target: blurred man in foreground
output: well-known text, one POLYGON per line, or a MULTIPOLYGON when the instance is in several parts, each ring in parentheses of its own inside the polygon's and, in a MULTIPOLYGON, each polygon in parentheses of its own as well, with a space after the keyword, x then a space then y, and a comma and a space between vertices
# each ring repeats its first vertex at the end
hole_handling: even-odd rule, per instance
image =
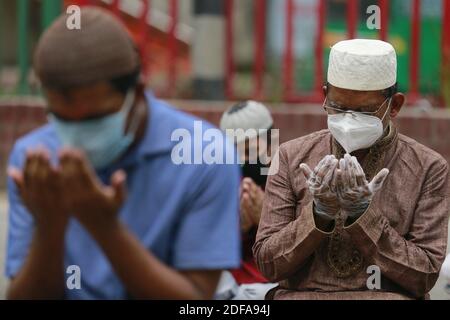
POLYGON ((8 186, 10 219, 6 273, 12 279, 8 292, 8 299, 56 299, 211 299, 214 293, 222 270, 239 267, 240 243, 238 224, 238 193, 240 174, 237 165, 175 165, 170 157, 175 144, 171 139, 172 132, 181 128, 192 134, 195 118, 180 112, 145 92, 139 82, 140 65, 137 52, 124 27, 106 10, 85 7, 81 12, 82 30, 66 29, 66 16, 61 16, 40 39, 35 56, 35 67, 47 98, 50 123, 19 140, 11 153, 8 186), (65 282, 66 270, 80 270, 80 285, 74 287, 65 282))
POLYGON ((376 40, 356 39, 337 43, 331 50, 328 72, 328 85, 323 89, 326 96, 324 107, 328 115, 328 129, 289 142, 279 147, 278 172, 268 179, 262 215, 254 248, 255 257, 262 273, 271 281, 280 281, 280 286, 268 293, 272 299, 396 299, 427 298, 438 277, 446 252, 449 205, 449 166, 445 159, 434 151, 399 133, 391 120, 397 116, 406 98, 396 90, 397 63, 395 50, 390 44, 376 40))
POLYGON ((242 174, 243 178, 240 189, 240 212, 243 258, 241 267, 222 277, 218 291, 219 295, 238 300, 263 300, 267 291, 276 286, 267 281, 261 274, 256 265, 252 251, 261 214, 267 175, 272 153, 277 151, 272 149, 272 140, 276 141, 277 130, 273 130, 273 120, 269 110, 263 104, 253 101, 245 101, 233 106, 223 114, 220 125, 222 131, 231 133, 227 136, 234 135, 242 167, 242 174), (237 133, 242 130, 241 134, 237 133))

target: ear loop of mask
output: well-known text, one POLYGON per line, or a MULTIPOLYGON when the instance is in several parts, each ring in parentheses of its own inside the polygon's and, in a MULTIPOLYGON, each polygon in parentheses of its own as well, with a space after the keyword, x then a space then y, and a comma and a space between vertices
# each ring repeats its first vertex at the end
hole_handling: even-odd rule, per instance
POLYGON ((382 119, 381 118, 382 123, 385 119, 387 115, 391 108, 392 98, 392 96, 389 101, 388 108, 387 108, 385 113, 382 119))
MULTIPOLYGON (((124 104, 126 109, 126 110, 123 111, 127 114, 126 119, 127 119, 131 112, 135 101, 136 94, 134 89, 130 89, 126 96, 124 104)), ((135 135, 138 128, 139 122, 139 118, 137 114, 137 112, 135 112, 132 116, 131 124, 130 125, 127 131, 126 135, 130 134, 134 136, 135 135)))
MULTIPOLYGON (((388 107, 382 119, 381 118, 381 122, 383 122, 387 115, 391 107, 392 100, 392 96, 389 101, 388 107)), ((390 128, 389 124, 386 128, 387 129, 382 130, 384 131, 385 134, 386 132, 386 131, 390 129, 390 128)))

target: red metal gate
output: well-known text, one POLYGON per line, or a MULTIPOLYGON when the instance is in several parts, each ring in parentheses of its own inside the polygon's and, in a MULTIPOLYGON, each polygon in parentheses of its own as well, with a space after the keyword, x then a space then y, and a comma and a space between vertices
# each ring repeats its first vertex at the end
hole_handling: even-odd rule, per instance
MULTIPOLYGON (((326 17, 326 0, 317 0, 316 14, 317 18, 317 34, 314 47, 315 63, 314 70, 315 78, 313 92, 299 93, 295 91, 294 69, 295 71, 294 46, 296 37, 294 33, 294 22, 297 10, 294 0, 285 0, 286 5, 285 44, 282 65, 283 71, 281 80, 283 88, 282 99, 286 102, 298 103, 305 102, 319 103, 323 101, 322 90, 324 70, 323 52, 326 17)), ((265 48, 267 36, 267 0, 253 0, 254 16, 254 61, 252 78, 254 85, 252 92, 248 97, 237 97, 233 86, 235 78, 236 68, 233 53, 235 39, 233 29, 233 17, 235 0, 224 0, 225 33, 224 37, 225 45, 225 96, 231 100, 248 98, 264 100, 264 81, 266 70, 265 48)), ((420 66, 421 0, 412 0, 411 32, 410 47, 410 90, 407 94, 409 102, 414 102, 420 97, 419 88, 420 66)), ((162 94, 166 96, 172 96, 176 86, 178 75, 176 60, 179 48, 175 33, 178 22, 178 0, 168 0, 171 22, 168 34, 166 57, 168 72, 166 88, 162 94)), ((144 4, 141 11, 138 41, 143 59, 145 76, 151 76, 150 64, 147 63, 146 43, 152 40, 152 36, 149 32, 148 22, 151 5, 151 0, 142 0, 144 4)), ((450 64, 450 0, 443 0, 442 49, 443 61, 450 64)), ((358 24, 359 2, 355 0, 347 0, 347 38, 355 38, 358 24)), ((390 0, 379 0, 378 4, 381 10, 381 28, 378 35, 381 40, 386 40, 388 36, 390 0)), ((96 4, 102 1, 85 0, 67 1, 79 5, 96 4)), ((110 9, 119 16, 119 0, 113 0, 110 9)))

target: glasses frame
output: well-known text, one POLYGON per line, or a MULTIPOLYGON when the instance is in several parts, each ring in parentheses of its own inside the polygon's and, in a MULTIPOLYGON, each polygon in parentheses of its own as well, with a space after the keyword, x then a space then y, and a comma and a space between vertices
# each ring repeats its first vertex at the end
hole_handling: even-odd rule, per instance
POLYGON ((357 114, 362 114, 372 116, 376 116, 388 101, 392 100, 392 97, 386 98, 386 99, 380 106, 376 111, 368 112, 361 111, 343 110, 342 106, 338 106, 338 108, 334 107, 327 106, 328 101, 328 97, 326 96, 322 106, 327 113, 328 114, 330 114, 329 111, 330 110, 336 111, 336 113, 340 113, 357 114))

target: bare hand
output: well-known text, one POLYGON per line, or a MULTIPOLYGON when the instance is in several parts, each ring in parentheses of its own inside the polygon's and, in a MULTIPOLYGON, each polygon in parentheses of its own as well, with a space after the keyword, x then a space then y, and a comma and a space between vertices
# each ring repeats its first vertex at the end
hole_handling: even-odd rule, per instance
POLYGON ((8 174, 15 183, 24 204, 33 216, 38 227, 45 227, 49 230, 56 228, 63 228, 66 226, 68 219, 67 203, 65 203, 61 188, 61 175, 58 169, 51 166, 49 153, 45 148, 41 147, 35 150, 31 150, 27 151, 26 158, 23 170, 13 167, 8 168, 8 174))
POLYGON ((247 228, 249 223, 251 228, 251 226, 258 226, 261 215, 264 198, 264 191, 250 178, 245 178, 242 183, 241 188, 241 212, 242 222, 246 223, 242 226, 247 228))
POLYGON ((62 179, 64 186, 64 195, 67 199, 72 214, 88 229, 93 229, 97 230, 107 225, 112 222, 117 222, 117 215, 126 197, 126 190, 125 186, 126 178, 126 174, 122 171, 118 171, 113 174, 111 180, 111 186, 106 186, 101 183, 82 152, 76 150, 67 149, 60 151, 60 162, 62 179))

